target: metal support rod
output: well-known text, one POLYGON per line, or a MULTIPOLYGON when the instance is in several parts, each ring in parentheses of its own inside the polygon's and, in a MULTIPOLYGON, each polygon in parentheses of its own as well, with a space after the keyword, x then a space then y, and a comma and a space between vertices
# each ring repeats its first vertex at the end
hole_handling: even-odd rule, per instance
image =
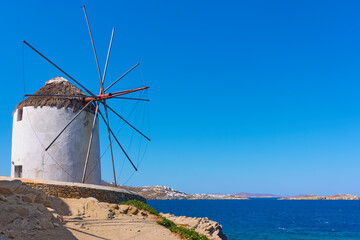
POLYGON ((95 95, 81 84, 68 74, 59 67, 54 63, 42 54, 32 46, 24 40, 23 41, 23 42, 37 53, 51 64, 63 73, 72 80, 76 83, 91 95, 94 97, 95 97, 95 95))
POLYGON ((89 141, 87 152, 84 168, 83 170, 82 183, 84 183, 85 179, 86 172, 88 163, 88 161, 90 154, 91 147, 93 135, 94 133, 94 129, 95 129, 99 106, 99 102, 98 104, 97 102, 96 107, 93 121, 92 128, 92 129, 89 141))
POLYGON ((85 16, 88 28, 91 40, 94 53, 96 61, 98 71, 100 79, 100 85, 102 85, 102 80, 101 73, 99 65, 97 56, 95 47, 93 39, 91 30, 89 22, 86 11, 84 4, 82 7, 84 11, 85 16))
MULTIPOLYGON (((115 188, 117 186, 116 181, 115 165, 114 162, 113 153, 111 137, 109 126, 108 129, 108 133, 109 143, 111 155, 112 164, 113 170, 114 180, 114 184, 115 188)), ((109 125, 109 121, 107 108, 106 101, 105 99, 103 102, 106 119, 107 125, 108 127, 109 125)))
POLYGON ((115 97, 116 97, 132 93, 139 91, 145 90, 149 88, 150 87, 146 86, 140 88, 127 90, 113 93, 101 94, 97 95, 99 96, 85 98, 85 102, 87 102, 91 100, 96 100, 96 101, 108 99, 115 97))
POLYGON ((130 69, 121 76, 110 85, 103 91, 105 92, 110 88, 121 79, 131 71, 135 68, 141 64, 139 63, 138 63, 130 69))
POLYGON ((139 133, 149 141, 151 141, 150 138, 149 138, 137 129, 127 121, 114 110, 109 106, 106 106, 114 113, 126 123, 136 131, 139 133))
MULTIPOLYGON (((103 81, 104 83, 108 62, 114 33, 114 28, 113 28, 109 47, 103 75, 102 77, 97 56, 94 42, 89 22, 86 11, 85 7, 83 4, 83 8, 87 24, 91 40, 94 53, 98 70, 100 81, 100 93, 98 94, 103 94, 104 92, 103 81)), ((111 137, 109 132, 109 138, 111 150, 112 163, 113 167, 114 181, 116 187, 116 180, 114 162, 113 157, 113 153, 111 143, 111 137)), ((85 175, 88 157, 88 155, 87 156, 86 163, 85 165, 83 177, 83 183, 84 181, 85 175)), ((89 155, 90 144, 91 146, 91 139, 90 139, 88 151, 89 155)), ((107 116, 106 104, 105 105, 105 110, 107 116)), ((99 103, 97 103, 97 112, 99 103)))
POLYGON ((114 97, 112 98, 119 99, 133 100, 146 101, 151 101, 148 99, 135 98, 123 97, 114 97))
POLYGON ((135 89, 125 90, 117 92, 112 93, 104 94, 105 96, 114 97, 115 97, 127 94, 132 93, 139 91, 148 89, 149 87, 150 86, 146 86, 138 88, 135 89))
MULTIPOLYGON (((104 83, 107 70, 108 63, 113 39, 115 28, 113 28, 112 31, 110 42, 107 55, 106 61, 102 78, 101 83, 100 90, 100 94, 104 94, 104 89, 103 85, 104 83)), ((112 145, 111 136, 110 131, 108 126, 108 133, 109 143, 111 155, 112 164, 114 180, 114 187, 118 186, 117 185, 116 180, 116 174, 114 161, 112 145)), ((104 100, 103 105, 104 105, 104 109, 106 116, 107 127, 108 125, 109 127, 109 121, 107 108, 106 104, 106 100, 104 100)))
POLYGON ((45 150, 46 152, 49 149, 58 138, 65 130, 80 114, 80 113, 84 111, 88 105, 92 103, 94 101, 90 101, 70 120, 60 132, 48 146, 45 150))
POLYGON ((136 171, 138 171, 138 170, 133 163, 120 143, 113 132, 110 127, 107 123, 105 119, 100 110, 99 109, 99 113, 102 118, 107 125, 109 130, 110 130, 110 132, 114 138, 115 140, 118 144, 125 155, 136 171))
POLYGON ((104 70, 102 78, 101 89, 101 94, 105 93, 104 92, 104 90, 103 86, 107 70, 108 62, 109 58, 112 45, 113 38, 115 29, 114 27, 112 30, 112 33, 109 46, 107 57, 104 70))

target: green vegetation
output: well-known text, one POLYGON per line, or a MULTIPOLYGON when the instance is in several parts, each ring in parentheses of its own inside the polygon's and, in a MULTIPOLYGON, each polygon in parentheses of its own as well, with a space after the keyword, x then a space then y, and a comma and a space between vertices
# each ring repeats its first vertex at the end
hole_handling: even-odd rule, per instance
POLYGON ((196 232, 192 229, 188 229, 181 227, 178 226, 173 222, 163 217, 162 220, 163 221, 158 221, 157 223, 167 228, 172 232, 174 232, 178 234, 183 238, 187 239, 188 240, 209 240, 207 237, 196 232))
POLYGON ((138 209, 140 210, 144 210, 150 213, 151 214, 158 216, 160 216, 158 212, 153 208, 146 204, 140 201, 134 200, 131 200, 121 203, 123 205, 132 205, 138 209))
POLYGON ((183 239, 192 240, 209 240, 207 237, 196 232, 192 229, 188 229, 181 227, 178 226, 173 222, 165 218, 160 216, 160 215, 155 209, 144 203, 136 200, 131 200, 126 202, 120 203, 123 205, 132 205, 140 210, 144 210, 149 212, 151 214, 161 217, 162 219, 161 221, 157 221, 157 223, 167 228, 172 232, 179 234, 183 239))

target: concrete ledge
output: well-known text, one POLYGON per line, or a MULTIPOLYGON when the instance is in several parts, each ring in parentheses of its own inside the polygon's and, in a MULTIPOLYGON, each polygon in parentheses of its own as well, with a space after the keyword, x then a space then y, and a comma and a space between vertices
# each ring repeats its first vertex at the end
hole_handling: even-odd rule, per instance
POLYGON ((93 197, 97 199, 102 202, 115 203, 119 203, 124 202, 130 200, 136 200, 141 201, 146 203, 146 199, 140 195, 127 190, 113 187, 78 183, 62 182, 41 180, 37 180, 20 178, 16 178, 6 177, 0 176, 0 181, 5 180, 5 181, 20 180, 24 184, 28 185, 35 189, 40 189, 50 196, 66 198, 80 198, 93 197))

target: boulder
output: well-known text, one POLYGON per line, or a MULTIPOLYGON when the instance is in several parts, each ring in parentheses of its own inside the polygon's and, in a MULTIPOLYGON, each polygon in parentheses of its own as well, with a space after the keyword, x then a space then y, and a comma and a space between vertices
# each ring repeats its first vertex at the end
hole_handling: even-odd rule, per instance
POLYGON ((111 209, 108 203, 99 202, 96 198, 90 197, 86 198, 75 199, 69 198, 61 198, 61 199, 67 206, 69 210, 69 215, 75 216, 92 218, 101 219, 110 219, 114 217, 115 216, 115 212, 111 209))
POLYGON ((119 205, 119 209, 120 213, 124 214, 128 214, 127 213, 130 208, 130 206, 128 205, 119 205))
POLYGON ((136 207, 132 206, 129 206, 129 211, 128 209, 127 214, 136 215, 137 215, 139 211, 136 207))
POLYGON ((176 224, 180 226, 185 227, 189 229, 193 229, 197 232, 204 235, 210 239, 215 240, 224 240, 228 238, 222 233, 222 226, 218 223, 207 218, 198 218, 194 217, 194 218, 182 216, 177 216, 170 214, 168 214, 160 213, 160 215, 172 221, 176 224))
POLYGON ((39 230, 50 229, 54 228, 54 223, 58 224, 61 220, 62 216, 56 213, 54 209, 48 209, 47 206, 51 204, 50 198, 42 191, 33 189, 17 180, 13 181, 0 181, 0 234, 3 239, 9 238, 12 239, 28 239, 29 235, 34 235, 39 230))

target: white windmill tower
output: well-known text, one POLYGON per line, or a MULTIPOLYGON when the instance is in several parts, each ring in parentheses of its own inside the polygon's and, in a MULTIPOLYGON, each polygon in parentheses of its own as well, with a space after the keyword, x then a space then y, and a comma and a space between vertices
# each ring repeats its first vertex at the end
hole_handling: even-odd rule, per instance
POLYGON ((125 156, 137 172, 136 167, 112 130, 109 123, 109 111, 114 114, 134 130, 150 141, 150 139, 109 106, 109 100, 114 98, 126 100, 150 101, 147 99, 128 97, 124 95, 148 89, 148 86, 110 93, 107 91, 116 83, 140 64, 134 66, 104 89, 104 82, 114 33, 113 29, 103 75, 101 73, 89 23, 86 12, 85 6, 83 6, 98 70, 100 81, 99 95, 94 94, 28 43, 24 41, 22 42, 28 46, 73 81, 80 89, 61 77, 57 77, 46 82, 45 86, 32 95, 24 95, 28 98, 18 104, 14 113, 13 126, 12 155, 11 176, 34 179, 101 184, 99 126, 99 116, 103 119, 108 131, 109 144, 111 155, 115 187, 116 183, 115 169, 113 153, 112 138, 117 143, 125 156), (99 106, 103 106, 103 113, 99 106))
MULTIPOLYGON (((90 105, 83 111, 79 115, 49 150, 45 151, 46 146, 43 144, 49 144, 58 133, 64 128, 64 124, 72 119, 86 104, 81 98, 64 98, 47 97, 30 97, 26 99, 18 104, 14 113, 13 120, 12 155, 11 177, 20 177, 32 179, 42 179, 58 181, 75 182, 81 182, 83 170, 87 154, 88 143, 91 135, 91 124, 94 119, 94 114, 95 108, 90 105)), ((38 90, 34 95, 63 95, 86 96, 81 90, 73 85, 63 78, 57 77, 46 82, 45 86, 38 90)), ((94 130, 91 151, 89 155, 88 163, 88 167, 92 169, 97 166, 86 178, 86 183, 97 184, 101 184, 100 157, 99 132, 99 125, 97 121, 94 130)))

